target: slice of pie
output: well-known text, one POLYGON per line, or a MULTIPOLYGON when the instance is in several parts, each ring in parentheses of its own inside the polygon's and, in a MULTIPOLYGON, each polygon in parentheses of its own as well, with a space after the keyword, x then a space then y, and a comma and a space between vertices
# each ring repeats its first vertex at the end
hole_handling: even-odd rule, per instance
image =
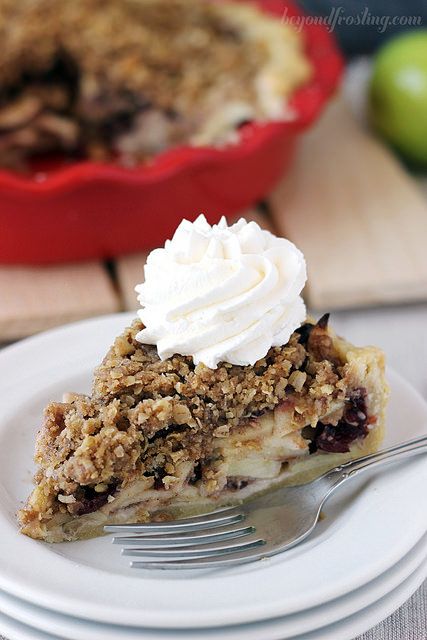
POLYGON ((23 534, 51 542, 81 539, 101 534, 104 524, 138 522, 172 518, 235 503, 274 486, 308 482, 343 461, 375 451, 382 440, 387 389, 384 379, 383 353, 375 347, 357 348, 336 336, 328 326, 328 317, 324 316, 316 324, 308 321, 295 331, 284 346, 270 348, 266 356, 250 367, 221 363, 215 370, 194 362, 190 356, 177 355, 161 360, 155 346, 140 344, 135 337, 143 327, 137 320, 118 338, 95 373, 92 396, 69 394, 64 403, 50 403, 46 409, 44 423, 37 439, 35 488, 18 516, 23 534))

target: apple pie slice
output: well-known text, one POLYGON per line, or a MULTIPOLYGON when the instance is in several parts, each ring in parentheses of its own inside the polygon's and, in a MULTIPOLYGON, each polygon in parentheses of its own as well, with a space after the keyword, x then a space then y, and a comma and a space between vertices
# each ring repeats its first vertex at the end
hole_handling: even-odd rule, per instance
POLYGON ((138 522, 174 518, 235 503, 274 486, 306 483, 345 460, 375 451, 382 440, 387 389, 384 379, 384 361, 382 352, 374 347, 357 348, 336 336, 328 326, 328 315, 316 322, 307 321, 293 333, 286 345, 273 347, 253 365, 242 366, 221 362, 215 370, 195 361, 189 356, 177 355, 161 360, 155 346, 139 343, 136 337, 143 327, 139 319, 118 338, 95 373, 91 396, 69 394, 63 403, 50 403, 46 409, 44 423, 37 437, 35 488, 18 516, 23 534, 51 542, 81 539, 102 534, 104 524, 138 522))

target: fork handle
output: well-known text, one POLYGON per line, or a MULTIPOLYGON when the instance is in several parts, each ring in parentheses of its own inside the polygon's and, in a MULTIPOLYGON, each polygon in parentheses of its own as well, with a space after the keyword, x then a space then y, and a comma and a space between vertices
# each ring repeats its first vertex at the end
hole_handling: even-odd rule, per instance
POLYGON ((427 435, 425 435, 382 450, 345 463, 328 472, 331 474, 340 473, 339 484, 346 479, 354 476, 365 469, 406 458, 414 456, 427 451, 427 435))

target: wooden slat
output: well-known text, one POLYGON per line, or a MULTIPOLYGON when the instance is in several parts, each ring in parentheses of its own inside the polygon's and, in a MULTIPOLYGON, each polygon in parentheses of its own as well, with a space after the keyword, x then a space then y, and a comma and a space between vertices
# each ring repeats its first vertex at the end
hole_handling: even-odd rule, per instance
POLYGON ((286 235, 302 249, 307 259, 309 274, 307 293, 309 303, 313 308, 338 307, 409 301, 427 298, 427 201, 418 186, 386 147, 358 125, 343 100, 338 98, 328 109, 318 124, 303 140, 291 170, 270 198, 271 214, 281 234, 286 235))
POLYGON ((236 222, 240 217, 244 217, 248 221, 254 221, 259 224, 261 228, 271 231, 272 233, 276 233, 274 223, 269 214, 269 213, 257 208, 254 208, 236 215, 229 219, 229 224, 236 222))
MULTIPOLYGON (((147 256, 147 252, 141 252, 117 259, 116 264, 116 270, 118 285, 121 296, 123 309, 134 310, 138 308, 138 304, 135 291, 134 292, 135 285, 143 281, 143 269, 147 256)), ((238 218, 243 216, 248 220, 253 220, 259 224, 262 228, 272 231, 274 231, 272 222, 265 213, 254 209, 235 216, 228 221, 231 223, 235 222, 238 218)))
POLYGON ((12 340, 64 323, 96 315, 110 313, 119 310, 120 304, 111 280, 103 266, 98 263, 83 263, 37 267, 24 267, 0 266, 0 341, 12 340))
POLYGON ((138 308, 137 295, 134 289, 137 284, 142 282, 144 278, 144 273, 143 269, 147 258, 147 252, 141 252, 121 257, 116 260, 116 273, 119 291, 121 298, 121 303, 124 309, 129 310, 134 310, 138 308))

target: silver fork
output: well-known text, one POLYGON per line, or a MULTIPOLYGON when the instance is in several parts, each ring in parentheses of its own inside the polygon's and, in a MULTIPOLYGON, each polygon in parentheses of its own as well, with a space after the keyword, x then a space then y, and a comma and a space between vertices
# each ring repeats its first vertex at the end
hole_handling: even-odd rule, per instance
POLYGON ((315 527, 322 508, 329 496, 345 482, 365 470, 427 451, 427 435, 415 439, 343 464, 329 471, 311 483, 294 487, 279 488, 238 506, 226 508, 194 517, 161 523, 110 525, 103 527, 106 532, 133 534, 113 538, 113 543, 121 545, 123 555, 141 558, 130 563, 131 567, 149 569, 196 569, 227 566, 245 563, 271 556, 289 549, 308 537, 315 527))

